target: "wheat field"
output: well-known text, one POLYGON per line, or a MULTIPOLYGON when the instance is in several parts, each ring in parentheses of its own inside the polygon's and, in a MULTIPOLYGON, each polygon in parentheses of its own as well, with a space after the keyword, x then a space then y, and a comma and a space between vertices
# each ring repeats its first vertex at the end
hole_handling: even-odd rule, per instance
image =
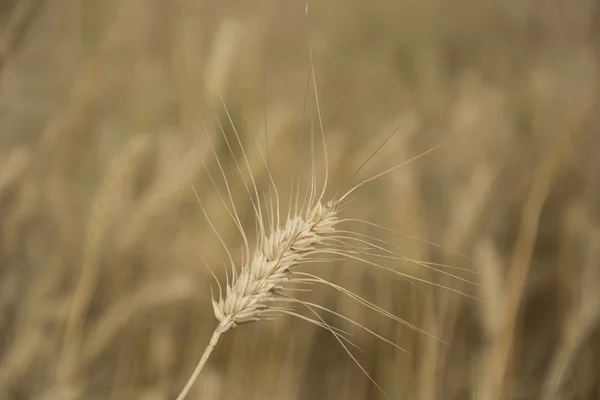
POLYGON ((309 184, 313 156, 317 179, 322 184, 325 164, 320 124, 325 138, 331 196, 353 175, 354 185, 394 166, 402 166, 358 188, 340 215, 371 222, 351 228, 400 254, 385 264, 409 278, 351 260, 334 259, 305 266, 306 270, 368 299, 419 329, 414 329, 361 306, 329 286, 297 295, 345 316, 322 313, 323 321, 351 334, 357 360, 377 385, 360 369, 330 331, 289 316, 237 327, 222 338, 189 394, 188 399, 481 399, 600 399, 600 134, 599 130, 600 4, 593 0, 453 0, 290 1, 126 0, 3 0, 0 7, 0 400, 175 399, 194 369, 217 323, 211 301, 216 285, 204 261, 224 284, 229 251, 237 258, 244 242, 221 200, 229 189, 241 222, 254 242, 255 216, 245 185, 251 174, 236 169, 245 154, 260 192, 272 196, 270 179, 276 182, 282 205, 292 201, 296 190, 309 184), (403 350, 371 334, 348 320, 367 326, 403 350), (227 248, 207 223, 201 204, 227 248), (240 144, 226 140, 239 133, 240 144), (393 130, 394 136, 376 151, 393 130))

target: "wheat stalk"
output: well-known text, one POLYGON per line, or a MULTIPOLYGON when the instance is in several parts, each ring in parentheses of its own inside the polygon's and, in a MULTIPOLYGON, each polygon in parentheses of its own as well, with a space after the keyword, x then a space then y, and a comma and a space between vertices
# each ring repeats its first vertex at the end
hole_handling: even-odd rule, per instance
MULTIPOLYGON (((348 349, 347 345, 355 346, 347 337, 347 332, 327 324, 315 310, 322 310, 345 320, 404 352, 409 352, 357 322, 323 306, 294 298, 287 292, 298 289, 296 285, 324 284, 351 298, 369 309, 427 336, 431 335, 347 289, 312 274, 298 271, 296 267, 308 263, 333 261, 332 257, 340 257, 361 262, 394 273, 414 285, 413 280, 440 287, 471 297, 464 293, 429 281, 405 274, 383 264, 383 260, 403 260, 439 272, 469 283, 474 283, 441 270, 442 267, 457 268, 446 265, 422 262, 405 257, 388 249, 395 246, 382 240, 339 227, 341 223, 359 222, 397 234, 401 233, 368 221, 352 218, 340 218, 338 214, 345 205, 347 197, 363 185, 390 173, 443 146, 443 142, 406 161, 396 165, 358 183, 342 194, 343 190, 363 167, 400 129, 400 124, 351 176, 331 200, 324 201, 328 180, 328 167, 327 152, 311 51, 310 55, 312 84, 323 150, 325 175, 321 191, 317 190, 314 148, 314 131, 311 135, 312 153, 311 180, 300 205, 300 189, 290 196, 287 219, 280 221, 280 198, 266 158, 259 152, 270 179, 268 207, 261 203, 259 192, 239 134, 222 97, 221 103, 232 127, 251 181, 251 186, 244 179, 244 174, 221 124, 218 125, 249 197, 257 222, 257 242, 252 252, 235 205, 225 172, 203 122, 212 151, 225 184, 228 200, 216 191, 222 203, 235 224, 244 242, 244 257, 239 268, 211 220, 196 190, 191 186, 205 217, 227 253, 232 271, 231 280, 228 274, 224 290, 206 262, 202 260, 218 284, 218 296, 213 295, 212 303, 215 317, 219 321, 195 369, 177 398, 181 400, 185 399, 223 334, 242 324, 270 319, 282 315, 297 317, 329 331, 368 378, 385 397, 389 397, 348 349), (294 306, 302 306, 316 317, 311 318, 294 311, 294 306)), ((216 184, 206 165, 203 163, 208 176, 216 190, 216 184)))
MULTIPOLYGON (((351 319, 322 306, 292 297, 286 292, 297 289, 295 285, 324 284, 338 291, 370 309, 421 333, 431 336, 426 332, 383 309, 347 289, 312 274, 299 271, 295 268, 305 263, 331 261, 331 257, 341 257, 362 262, 394 273, 404 278, 439 286, 432 282, 409 276, 384 265, 379 259, 398 259, 414 263, 420 266, 444 273, 435 267, 445 266, 421 262, 404 257, 382 246, 387 242, 338 227, 343 222, 361 222, 375 226, 372 222, 352 218, 344 219, 337 214, 344 207, 346 198, 362 185, 393 171, 434 150, 437 146, 407 161, 360 182, 342 195, 336 194, 330 202, 323 199, 327 183, 327 167, 322 191, 318 194, 314 169, 314 156, 312 179, 301 205, 299 205, 299 189, 296 193, 294 206, 290 203, 287 218, 280 223, 279 195, 269 172, 273 193, 268 213, 264 212, 252 173, 250 173, 254 195, 244 181, 257 219, 257 242, 252 253, 232 198, 222 166, 211 142, 214 154, 223 177, 231 205, 220 195, 221 200, 243 238, 246 256, 239 268, 211 220, 196 190, 192 187, 204 215, 227 252, 232 271, 231 280, 228 274, 224 290, 212 271, 218 287, 218 296, 212 300, 214 314, 219 321, 199 362, 177 399, 182 400, 186 397, 222 335, 238 325, 271 319, 279 315, 287 315, 299 318, 329 331, 343 347, 360 369, 383 394, 387 398, 385 393, 347 348, 347 344, 355 346, 346 336, 345 332, 326 323, 315 310, 323 310, 351 323, 402 351, 406 351, 390 341, 351 319), (316 317, 311 318, 296 312, 292 306, 303 306, 316 317)), ((205 164, 206 173, 216 187, 214 180, 205 164)), ((242 153, 249 171, 250 166, 242 147, 242 153)), ((241 142, 234 126, 234 132, 240 146, 241 142)), ((227 138, 223 133, 229 148, 233 152, 227 138)), ((458 279, 464 279, 445 273, 458 279)), ((241 168, 236 162, 239 172, 241 168)), ((391 136, 376 151, 380 149, 391 136)), ((210 270, 203 258, 206 267, 210 270)))
MULTIPOLYGON (((346 185, 329 201, 323 200, 327 185, 327 158, 325 150, 325 182, 319 196, 316 183, 314 155, 312 169, 312 179, 303 201, 299 204, 299 189, 296 193, 294 206, 291 195, 287 218, 280 223, 280 211, 279 196, 270 171, 269 176, 275 194, 271 196, 268 213, 264 211, 252 172, 237 131, 234 126, 234 132, 250 175, 253 190, 244 182, 256 216, 258 233, 256 245, 252 253, 239 216, 235 208, 231 192, 222 166, 211 142, 211 147, 225 182, 230 204, 219 194, 220 199, 243 238, 246 256, 239 268, 211 220, 196 190, 192 188, 207 221, 227 252, 232 271, 231 278, 227 274, 227 282, 224 289, 206 262, 202 260, 218 284, 218 296, 212 300, 215 317, 219 321, 199 362, 176 400, 185 399, 217 344, 224 333, 242 324, 271 319, 280 315, 287 315, 299 318, 327 330, 332 334, 362 371, 387 399, 386 394, 348 349, 347 344, 356 347, 347 337, 345 332, 326 323, 315 310, 322 310, 345 320, 404 352, 409 353, 394 343, 355 321, 320 305, 297 299, 286 293, 292 290, 297 290, 296 285, 324 284, 351 298, 367 308, 428 336, 433 336, 347 289, 312 274, 300 271, 295 268, 305 263, 333 261, 331 257, 341 257, 362 262, 391 272, 405 279, 442 287, 451 291, 470 297, 462 292, 400 272, 383 264, 382 259, 407 261, 461 280, 466 280, 438 269, 451 266, 422 262, 407 258, 387 249, 384 245, 393 246, 382 240, 338 227, 341 223, 360 222, 393 232, 400 233, 370 222, 352 218, 340 218, 338 214, 350 194, 363 185, 395 170, 439 148, 443 143, 369 178, 362 181, 340 196, 341 191, 346 185), (311 318, 294 311, 293 306, 300 305, 316 317, 311 318)), ((371 155, 367 161, 394 135, 395 131, 371 155)), ((225 141, 233 155, 233 149, 221 127, 225 141)), ((208 176, 216 188, 215 181, 204 164, 208 176)), ((238 163, 234 160, 241 175, 242 171, 238 163)))

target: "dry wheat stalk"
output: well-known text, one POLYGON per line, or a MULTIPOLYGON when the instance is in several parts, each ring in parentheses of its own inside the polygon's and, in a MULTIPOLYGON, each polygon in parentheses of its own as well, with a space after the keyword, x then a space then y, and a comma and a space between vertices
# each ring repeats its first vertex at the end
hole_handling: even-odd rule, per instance
MULTIPOLYGON (((322 201, 324 190, 317 198, 314 180, 310 187, 310 193, 305 205, 299 209, 297 195, 293 215, 289 215, 284 223, 279 226, 277 212, 271 209, 270 224, 270 235, 263 221, 259 203, 253 203, 258 216, 259 234, 254 252, 238 270, 232 256, 228 253, 233 273, 224 290, 219 283, 219 297, 213 300, 214 313, 219 322, 199 363, 177 400, 183 400, 186 396, 220 338, 224 333, 241 324, 269 319, 285 314, 303 319, 331 332, 365 374, 384 395, 383 391, 349 351, 345 343, 353 345, 345 336, 345 332, 326 323, 314 310, 323 310, 354 324, 382 340, 403 351, 399 346, 347 317, 319 305, 296 299, 286 294, 295 285, 320 283, 330 286, 372 310, 427 335, 427 333, 352 292, 312 274, 298 271, 294 267, 311 262, 327 261, 329 256, 339 256, 361 261, 373 266, 387 270, 403 277, 418 280, 382 264, 377 258, 395 258, 416 263, 427 268, 434 268, 430 265, 406 258, 391 252, 363 235, 349 230, 338 229, 338 225, 344 222, 356 222, 356 219, 342 219, 337 215, 348 195, 367 182, 406 164, 402 163, 357 185, 340 197, 326 202, 322 201), (291 309, 290 305, 301 305, 315 315, 315 319, 304 316, 291 309)), ((233 207, 229 212, 243 235, 237 213, 233 207)), ((201 202, 201 208, 214 231, 218 235, 201 202)), ((250 248, 244 236, 246 249, 250 248)))
MULTIPOLYGON (((326 323, 314 310, 323 310, 354 324, 399 349, 405 351, 392 342, 354 321, 322 306, 293 298, 286 293, 297 285, 320 283, 330 286, 372 310, 427 335, 425 332, 352 292, 312 274, 297 271, 295 267, 310 262, 329 261, 328 256, 339 256, 361 261, 373 266, 387 270, 404 277, 419 280, 385 266, 376 258, 401 259, 429 268, 434 266, 403 257, 384 248, 378 239, 373 240, 350 230, 339 229, 338 225, 344 222, 355 222, 359 220, 339 218, 338 214, 347 196, 360 186, 407 163, 403 163, 360 183, 342 195, 327 202, 323 201, 324 188, 318 197, 314 178, 307 192, 303 205, 299 206, 297 192, 295 206, 291 207, 285 222, 279 224, 279 200, 275 186, 275 206, 271 205, 270 214, 267 219, 271 226, 267 228, 256 186, 253 181, 255 196, 252 202, 257 218, 259 231, 254 252, 250 256, 249 245, 242 228, 235 207, 227 208, 244 239, 247 258, 238 269, 232 255, 228 253, 233 272, 223 291, 220 283, 218 297, 213 299, 214 314, 219 322, 195 370, 177 399, 184 400, 223 333, 241 324, 269 319, 284 314, 297 317, 330 331, 371 381, 385 395, 383 391, 349 351, 345 343, 353 345, 345 336, 345 332, 326 323), (315 315, 315 319, 304 316, 289 306, 301 305, 315 315)), ((204 214, 217 236, 219 236, 197 194, 194 190, 204 214)))
MULTIPOLYGON (((300 189, 290 199, 287 218, 280 222, 280 204, 278 192, 265 157, 260 153, 270 178, 269 201, 263 204, 238 132, 222 98, 221 103, 232 127, 251 181, 251 186, 243 179, 244 173, 234 154, 231 144, 220 123, 222 136, 233 158, 254 210, 257 224, 257 242, 252 252, 235 206, 223 167, 209 137, 210 146, 225 184, 228 200, 218 194, 223 205, 235 224, 244 242, 244 256, 239 268, 208 215, 197 192, 192 188, 207 221, 227 252, 232 271, 231 280, 228 274, 224 290, 213 273, 219 289, 218 297, 212 301, 214 313, 219 323, 215 329, 199 362, 177 399, 184 400, 222 335, 231 329, 241 324, 271 319, 280 315, 287 315, 299 318, 329 331, 343 347, 351 358, 384 396, 389 398, 348 349, 347 344, 355 346, 347 337, 347 332, 331 326, 320 317, 316 310, 325 311, 355 325, 404 352, 399 346, 355 321, 325 307, 295 298, 287 293, 292 290, 297 290, 296 285, 324 284, 351 298, 367 308, 428 336, 426 332, 383 309, 347 289, 312 274, 298 271, 296 267, 307 263, 332 261, 334 256, 354 260, 389 271, 402 277, 414 285, 413 280, 440 287, 471 297, 459 291, 400 272, 383 264, 384 260, 399 260, 411 262, 463 281, 471 282, 440 270, 447 265, 422 262, 404 257, 388 248, 394 246, 384 241, 338 226, 343 223, 360 222, 396 233, 400 233, 368 221, 350 218, 340 218, 338 214, 345 204, 345 200, 358 188, 403 166, 441 147, 444 142, 410 159, 362 181, 342 194, 344 188, 356 174, 391 138, 398 131, 399 127, 373 152, 330 201, 324 200, 328 179, 327 153, 311 54, 311 75, 324 155, 325 175, 322 190, 317 190, 314 148, 312 155, 311 181, 300 203, 300 189), (316 317, 310 318, 295 311, 293 306, 301 306, 316 317)), ((207 174, 216 189, 216 183, 205 165, 207 174)), ((314 147, 314 136, 310 140, 314 147)))

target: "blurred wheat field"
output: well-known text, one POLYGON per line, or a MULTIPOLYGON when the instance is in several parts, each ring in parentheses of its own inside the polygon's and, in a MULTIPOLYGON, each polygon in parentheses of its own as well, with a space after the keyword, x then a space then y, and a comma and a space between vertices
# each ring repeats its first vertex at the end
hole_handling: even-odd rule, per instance
MULTIPOLYGON (((202 256, 223 280, 226 253, 206 222, 189 183, 195 187, 213 222, 234 253, 242 246, 240 236, 219 199, 225 183, 217 178, 216 189, 206 171, 219 171, 210 144, 216 147, 243 222, 252 231, 254 214, 234 162, 242 156, 239 146, 229 151, 223 137, 238 129, 260 188, 267 191, 270 180, 259 151, 268 153, 270 170, 281 190, 283 204, 312 155, 307 133, 318 128, 307 80, 309 72, 308 42, 312 43, 320 104, 326 135, 331 188, 338 188, 398 124, 402 128, 359 173, 358 181, 412 158, 444 141, 446 145, 360 189, 344 214, 388 227, 403 234, 367 227, 360 232, 391 243, 404 257, 425 262, 456 277, 406 261, 393 267, 435 285, 400 279, 383 271, 346 261, 308 267, 324 278, 356 292, 444 341, 446 345, 366 310, 329 289, 306 294, 313 301, 361 322, 412 353, 408 356, 340 319, 326 319, 353 334, 361 363, 392 399, 600 399, 600 146, 598 92, 600 3, 592 0, 556 1, 419 0, 311 1, 307 18, 304 2, 173 0, 12 0, 0 5, 0 399, 174 399, 194 368, 216 323, 210 303, 212 278, 200 260, 202 256)), ((383 397, 328 332, 287 316, 274 321, 242 326, 224 336, 189 399, 374 399, 383 397)))

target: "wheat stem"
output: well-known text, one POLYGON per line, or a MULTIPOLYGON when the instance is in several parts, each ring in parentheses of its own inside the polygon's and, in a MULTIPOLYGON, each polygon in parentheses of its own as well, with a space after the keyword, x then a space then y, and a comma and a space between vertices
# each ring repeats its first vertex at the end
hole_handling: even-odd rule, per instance
POLYGON ((194 371, 184 387, 176 399, 177 400, 184 400, 188 394, 194 384, 196 380, 217 344, 222 334, 224 333, 232 327, 233 323, 229 318, 225 318, 227 319, 222 320, 219 324, 215 329, 207 346, 203 354, 194 371))

